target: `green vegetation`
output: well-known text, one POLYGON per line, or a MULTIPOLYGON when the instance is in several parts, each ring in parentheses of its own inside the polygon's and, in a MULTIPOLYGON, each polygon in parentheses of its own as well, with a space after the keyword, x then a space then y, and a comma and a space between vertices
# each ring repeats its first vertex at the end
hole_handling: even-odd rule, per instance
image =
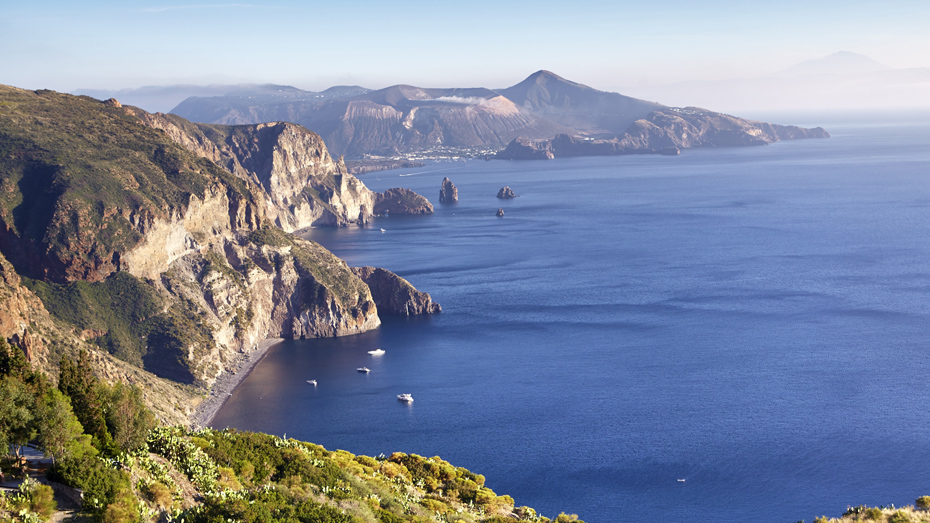
POLYGON ((92 99, 45 91, 35 92, 0 86, 0 220, 10 231, 8 257, 20 274, 61 282, 101 271, 106 274, 119 264, 119 255, 140 241, 141 237, 131 220, 147 220, 185 209, 192 195, 203 196, 207 187, 215 183, 223 183, 232 199, 255 200, 246 183, 207 160, 197 157, 173 142, 163 132, 144 126, 125 110, 92 99))
POLYGON ((26 279, 22 280, 42 301, 51 314, 83 331, 100 334, 92 341, 115 356, 164 377, 184 383, 195 383, 195 374, 187 355, 187 349, 190 344, 213 346, 211 330, 195 312, 193 304, 183 303, 168 307, 165 299, 153 285, 124 272, 118 272, 101 282, 78 281, 62 284, 26 279))
MULTIPOLYGON (((122 384, 105 385, 92 374, 88 356, 83 352, 75 362, 64 358, 58 388, 52 388, 43 376, 32 371, 20 352, 0 339, 0 379, 5 391, 16 391, 19 403, 37 405, 38 415, 25 420, 21 411, 0 410, 0 427, 23 426, 22 434, 7 436, 18 444, 34 438, 55 461, 48 478, 83 490, 84 515, 99 522, 133 522, 180 521, 203 523, 238 521, 251 522, 360 523, 374 522, 511 523, 522 521, 551 522, 528 507, 515 507, 512 497, 498 495, 486 486, 484 477, 435 457, 430 458, 397 452, 388 457, 357 456, 343 450, 329 451, 319 445, 258 433, 207 429, 192 431, 178 427, 154 427, 154 417, 142 406, 140 389, 122 384)), ((0 497, 0 521, 34 522, 47 520, 55 510, 50 489, 28 480, 18 493, 0 497)), ((3 472, 17 476, 25 474, 18 460, 8 459, 3 472)), ((555 522, 577 521, 577 517, 561 514, 555 522)))

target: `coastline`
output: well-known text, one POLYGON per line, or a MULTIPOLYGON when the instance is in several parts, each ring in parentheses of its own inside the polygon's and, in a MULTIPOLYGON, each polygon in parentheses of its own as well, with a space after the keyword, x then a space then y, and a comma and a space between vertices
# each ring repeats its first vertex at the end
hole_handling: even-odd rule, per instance
POLYGON ((264 340, 258 344, 256 349, 238 356, 229 370, 219 377, 210 390, 207 397, 196 407, 190 418, 190 427, 195 428, 207 427, 235 390, 248 376, 254 368, 264 357, 270 348, 282 342, 284 338, 271 338, 264 340))

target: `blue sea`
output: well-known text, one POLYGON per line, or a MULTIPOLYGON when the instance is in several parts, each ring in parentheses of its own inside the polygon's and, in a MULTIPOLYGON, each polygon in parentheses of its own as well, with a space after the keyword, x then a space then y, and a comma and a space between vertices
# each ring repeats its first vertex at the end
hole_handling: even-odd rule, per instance
POLYGON ((689 150, 678 156, 622 156, 522 162, 470 160, 364 175, 361 180, 375 191, 404 186, 428 197, 436 206, 433 216, 377 218, 371 226, 313 230, 306 234, 355 266, 374 265, 393 270, 442 304, 442 314, 414 319, 385 317, 379 330, 345 338, 285 342, 270 351, 215 418, 213 426, 269 432, 371 456, 399 451, 440 457, 486 476, 488 487, 552 518, 564 511, 591 522, 710 521, 793 522, 821 515, 839 516, 850 505, 905 505, 930 490, 930 119, 901 122, 812 120, 801 124, 824 125, 833 135, 830 139, 789 141, 762 147, 689 150), (440 182, 446 175, 459 187, 458 204, 438 205, 440 182), (495 193, 508 184, 520 197, 499 201, 495 193), (414 395, 409 406, 395 399, 400 392, 414 395), (366 353, 380 346, 382 357, 366 353))

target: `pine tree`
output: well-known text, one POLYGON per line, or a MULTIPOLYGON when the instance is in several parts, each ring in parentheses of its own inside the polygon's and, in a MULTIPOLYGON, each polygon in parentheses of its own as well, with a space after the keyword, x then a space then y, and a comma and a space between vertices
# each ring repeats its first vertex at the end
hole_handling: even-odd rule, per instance
POLYGON ((105 399, 101 385, 91 368, 88 354, 82 349, 76 364, 68 358, 63 358, 60 365, 59 390, 70 398, 73 411, 86 433, 90 435, 93 439, 95 447, 102 451, 112 451, 112 438, 106 426, 105 413, 105 399))

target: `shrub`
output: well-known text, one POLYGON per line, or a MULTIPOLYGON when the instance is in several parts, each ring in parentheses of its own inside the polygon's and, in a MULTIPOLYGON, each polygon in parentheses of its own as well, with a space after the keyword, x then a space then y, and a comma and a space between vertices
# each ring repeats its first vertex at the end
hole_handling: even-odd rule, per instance
POLYGON ((915 505, 918 509, 925 510, 930 509, 930 496, 922 496, 916 499, 915 505))
POLYGON ((884 514, 882 510, 876 507, 872 507, 865 510, 862 516, 866 519, 876 521, 880 521, 884 519, 884 514))
POLYGON ((143 492, 147 498, 163 511, 169 509, 173 506, 174 502, 173 496, 171 490, 163 483, 159 481, 154 481, 143 487, 143 492))
POLYGON ((912 521, 910 515, 906 512, 902 510, 897 510, 887 518, 889 523, 909 523, 912 521))

